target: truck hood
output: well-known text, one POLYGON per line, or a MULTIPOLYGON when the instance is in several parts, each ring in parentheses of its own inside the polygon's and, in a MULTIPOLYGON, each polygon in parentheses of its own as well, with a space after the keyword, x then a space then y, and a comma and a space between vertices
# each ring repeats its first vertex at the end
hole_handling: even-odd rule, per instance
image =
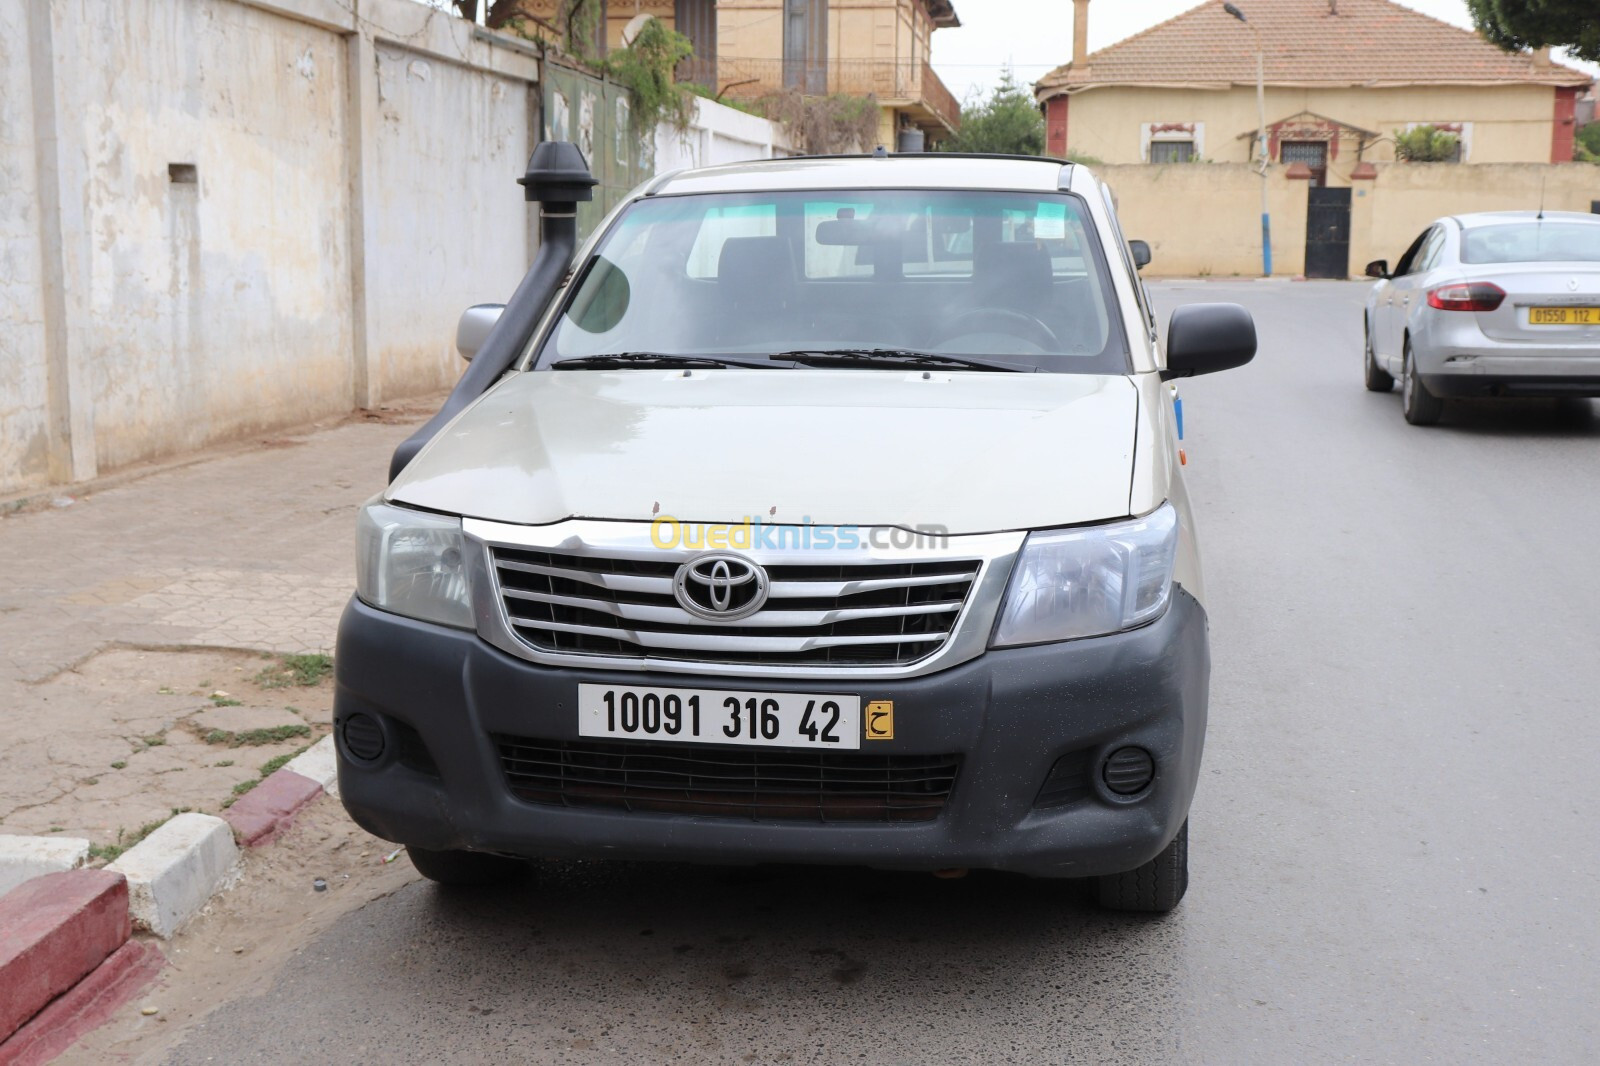
POLYGON ((781 524, 940 527, 953 534, 1048 527, 1122 517, 1129 509, 1138 397, 1133 383, 1125 377, 1062 374, 804 369, 643 370, 522 373, 507 378, 438 434, 389 487, 387 499, 431 510, 515 524, 542 525, 573 518, 644 521, 667 515, 688 522, 738 522, 749 516, 781 524))

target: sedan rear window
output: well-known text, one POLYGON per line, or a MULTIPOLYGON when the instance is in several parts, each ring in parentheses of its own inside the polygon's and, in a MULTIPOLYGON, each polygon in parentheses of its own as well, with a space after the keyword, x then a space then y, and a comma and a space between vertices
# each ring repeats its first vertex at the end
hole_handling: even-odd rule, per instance
POLYGON ((537 366, 567 359, 640 351, 672 356, 761 357, 799 350, 910 350, 956 356, 992 357, 1053 372, 1126 374, 1130 364, 1105 260, 1085 203, 1071 194, 946 190, 875 189, 664 196, 634 202, 604 235, 540 348, 537 366))
POLYGON ((1481 264, 1535 262, 1600 262, 1600 224, 1544 220, 1473 227, 1463 231, 1461 259, 1464 263, 1481 264))

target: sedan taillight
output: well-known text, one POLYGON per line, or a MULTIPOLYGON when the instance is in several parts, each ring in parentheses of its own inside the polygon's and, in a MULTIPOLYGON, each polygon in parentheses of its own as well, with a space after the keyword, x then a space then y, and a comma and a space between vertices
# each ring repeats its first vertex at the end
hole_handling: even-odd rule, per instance
POLYGON ((1467 283, 1453 283, 1437 287, 1427 292, 1427 304, 1434 309, 1449 311, 1495 311, 1506 297, 1505 291, 1495 284, 1487 282, 1467 283))

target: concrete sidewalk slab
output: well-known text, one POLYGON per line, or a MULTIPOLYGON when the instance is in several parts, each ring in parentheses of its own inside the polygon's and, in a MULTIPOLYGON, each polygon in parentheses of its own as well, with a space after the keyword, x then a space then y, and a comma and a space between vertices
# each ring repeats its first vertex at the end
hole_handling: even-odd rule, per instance
POLYGON ((38 877, 0 898, 0 1038, 8 1037, 55 998, 70 989, 127 941, 131 932, 129 916, 129 887, 122 875, 103 870, 75 870, 38 877))
POLYGON ((130 1001, 153 982, 167 960, 154 944, 130 940, 114 952, 90 974, 48 1005, 7 1039, 0 1040, 0 1064, 7 1066, 42 1066, 69 1048, 77 1039, 108 1021, 118 1008, 130 1001))
POLYGON ((237 836, 238 842, 248 847, 260 846, 270 842, 292 822, 294 815, 323 792, 322 784, 285 768, 277 771, 237 801, 222 815, 237 836))
POLYGON ((221 818, 190 812, 176 815, 106 868, 127 877, 131 913, 137 925, 164 939, 170 938, 207 904, 212 895, 226 886, 237 869, 239 854, 230 825, 221 818))
POLYGON ((0 897, 31 879, 48 874, 76 869, 84 865, 88 858, 90 842, 86 839, 62 837, 20 836, 0 834, 0 897))

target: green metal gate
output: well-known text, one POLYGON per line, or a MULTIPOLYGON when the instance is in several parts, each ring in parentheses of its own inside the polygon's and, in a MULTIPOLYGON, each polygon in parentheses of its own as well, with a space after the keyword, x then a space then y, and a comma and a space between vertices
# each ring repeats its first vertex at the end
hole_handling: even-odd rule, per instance
POLYGON ((655 151, 653 135, 642 137, 635 133, 631 122, 630 99, 627 90, 605 79, 548 61, 544 65, 544 136, 550 140, 568 140, 578 145, 598 182, 593 202, 579 204, 578 221, 580 239, 588 236, 603 218, 629 191, 654 173, 655 151))

